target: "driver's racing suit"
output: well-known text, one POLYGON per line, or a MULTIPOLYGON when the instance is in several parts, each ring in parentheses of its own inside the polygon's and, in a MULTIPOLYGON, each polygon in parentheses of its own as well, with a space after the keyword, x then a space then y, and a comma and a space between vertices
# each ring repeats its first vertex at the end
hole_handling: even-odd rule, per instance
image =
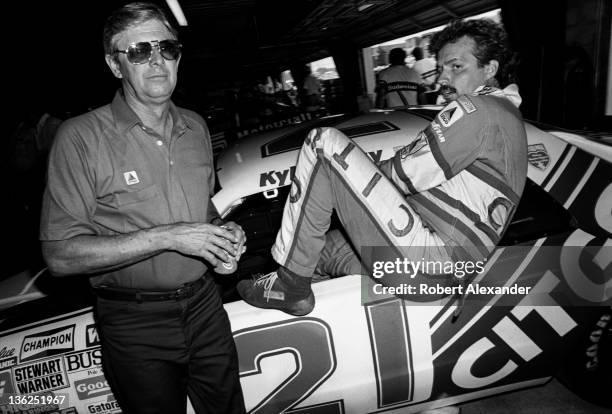
MULTIPOLYGON (((347 259, 347 252, 355 251, 367 270, 371 270, 374 257, 366 253, 367 246, 386 246, 391 255, 414 261, 476 261, 485 259, 498 242, 518 204, 525 182, 527 166, 527 144, 525 128, 518 107, 520 97, 514 84, 504 90, 493 88, 480 88, 472 95, 464 95, 445 106, 418 136, 389 159, 377 165, 349 139, 337 130, 330 128, 317 128, 310 133, 301 149, 289 198, 285 206, 282 224, 272 251, 275 260, 297 275, 311 277, 316 267, 344 274, 363 272, 356 257, 347 259), (334 237, 325 242, 333 208, 337 214, 353 246, 353 251, 334 237), (333 260, 342 261, 342 266, 334 266, 333 260)), ((382 284, 394 285, 395 281, 383 277, 382 284)))

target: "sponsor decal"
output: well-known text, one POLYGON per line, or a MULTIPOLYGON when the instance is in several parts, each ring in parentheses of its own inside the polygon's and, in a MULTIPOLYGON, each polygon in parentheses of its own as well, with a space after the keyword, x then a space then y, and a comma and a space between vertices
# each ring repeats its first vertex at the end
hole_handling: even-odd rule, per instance
POLYGON ((533 144, 528 146, 528 161, 531 165, 540 170, 544 171, 548 166, 550 162, 550 157, 548 153, 544 144, 533 144))
POLYGON ((43 357, 50 356, 74 350, 74 334, 75 324, 51 330, 26 336, 23 341, 21 349, 20 361, 23 362, 43 357))
POLYGON ((417 91, 418 87, 419 86, 415 83, 411 82, 404 82, 398 81, 400 82, 392 82, 387 84, 387 88, 388 92, 397 91, 417 91))
POLYGON ((411 156, 419 152, 422 148, 426 146, 427 142, 423 133, 420 133, 417 139, 413 141, 402 149, 400 155, 401 159, 405 159, 409 156, 411 156))
POLYGON ((0 374, 0 404, 6 404, 8 400, 8 396, 15 393, 15 390, 11 378, 11 371, 2 371, 0 374))
POLYGON ((99 413, 116 412, 121 409, 116 399, 112 401, 95 403, 87 406, 87 412, 93 414, 99 413))
POLYGON ((10 405, 0 406, 0 414, 69 414, 78 414, 76 407, 60 408, 55 404, 39 405, 18 405, 12 404, 10 405))
POLYGON ((39 392, 69 387, 68 379, 63 364, 62 358, 58 357, 23 365, 13 368, 13 374, 15 381, 15 386, 19 394, 33 394, 39 392))
POLYGON ((442 125, 446 128, 450 127, 453 124, 458 120, 464 116, 464 112, 461 108, 456 101, 453 101, 444 108, 438 115, 438 119, 442 125))
MULTIPOLYGON (((292 166, 291 168, 280 171, 274 170, 262 173, 260 173, 260 178, 259 187, 266 187, 270 185, 275 185, 281 187, 290 184, 294 180, 296 167, 292 166)), ((368 156, 376 163, 380 162, 382 156, 383 150, 376 150, 367 152, 368 156)))
POLYGON ((433 131, 438 138, 438 139, 440 143, 444 143, 445 141, 445 137, 442 132, 442 130, 439 124, 434 121, 432 121, 430 125, 431 130, 433 131))
POLYGON ((125 181, 127 185, 131 185, 136 184, 140 182, 136 172, 134 171, 128 171, 130 172, 125 172, 123 173, 125 181))
POLYGON ((477 110, 475 106, 471 100, 466 96, 462 94, 457 100, 464 110, 469 114, 474 112, 477 110))
POLYGON ((3 358, 11 357, 15 356, 15 348, 8 348, 5 346, 1 348, 0 349, 0 359, 3 358))
MULTIPOLYGON (((301 123, 308 120, 313 119, 313 114, 306 112, 295 116, 279 120, 269 123, 265 123, 260 125, 256 128, 249 129, 245 129, 237 132, 237 137, 240 138, 263 131, 267 131, 281 128, 292 125, 301 123)), ((320 115, 314 114, 315 119, 321 116, 320 115)))
POLYGON ((102 353, 100 348, 94 348, 92 349, 88 349, 83 351, 65 355, 64 360, 66 369, 68 373, 89 369, 94 369, 102 365, 102 353))
POLYGON ((17 358, 15 357, 10 358, 1 360, 0 361, 0 369, 2 369, 10 367, 17 364, 17 358))
POLYGON ((84 400, 102 396, 112 394, 110 387, 106 379, 103 375, 87 378, 80 380, 74 382, 74 386, 77 392, 78 400, 84 400))
POLYGON ((95 346, 100 345, 99 337, 95 324, 90 324, 86 326, 86 347, 91 347, 95 346))
POLYGON ((260 187, 264 187, 268 185, 276 185, 283 186, 290 183, 293 179, 295 174, 295 166, 293 166, 289 169, 286 169, 282 171, 270 171, 266 173, 260 173, 260 187))

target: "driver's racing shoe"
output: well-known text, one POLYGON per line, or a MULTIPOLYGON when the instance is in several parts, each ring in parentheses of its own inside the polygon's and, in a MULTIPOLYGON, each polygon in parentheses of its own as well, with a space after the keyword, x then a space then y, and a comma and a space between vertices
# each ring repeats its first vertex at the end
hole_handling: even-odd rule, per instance
POLYGON ((238 283, 237 288, 239 294, 246 302, 256 307, 263 308, 277 309, 289 314, 297 316, 303 316, 309 314, 314 307, 315 302, 314 295, 310 287, 310 278, 298 276, 288 275, 279 270, 267 274, 262 276, 257 276, 250 280, 243 280, 238 283))

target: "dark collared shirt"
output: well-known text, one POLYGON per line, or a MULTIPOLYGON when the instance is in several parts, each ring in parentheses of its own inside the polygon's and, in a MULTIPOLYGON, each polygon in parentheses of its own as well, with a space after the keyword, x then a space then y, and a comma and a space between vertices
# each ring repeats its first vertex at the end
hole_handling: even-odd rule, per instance
MULTIPOLYGON (((172 137, 162 137, 145 126, 127 104, 122 93, 118 91, 112 103, 64 122, 58 132, 49 157, 48 180, 43 200, 40 235, 41 240, 65 240, 81 235, 117 235, 165 224, 181 222, 209 222, 218 215, 210 199, 214 186, 212 151, 208 129, 203 119, 195 113, 170 104, 170 114, 173 120, 172 137)), ((104 285, 154 290, 169 290, 198 278, 206 271, 206 264, 202 260, 173 252, 165 252, 132 265, 91 278, 92 286, 104 285)))

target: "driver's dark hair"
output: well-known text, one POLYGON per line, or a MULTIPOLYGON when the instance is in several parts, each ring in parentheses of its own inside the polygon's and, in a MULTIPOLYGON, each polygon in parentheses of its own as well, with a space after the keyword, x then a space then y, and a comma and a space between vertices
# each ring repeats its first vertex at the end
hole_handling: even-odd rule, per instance
POLYGON ((125 5, 113 11, 107 19, 103 31, 103 42, 105 54, 112 54, 114 49, 113 38, 118 34, 132 27, 151 20, 158 20, 165 26, 176 39, 178 39, 178 32, 171 24, 164 10, 156 4, 145 2, 134 2, 125 5))
POLYGON ((516 82, 516 68, 518 61, 516 54, 512 51, 509 42, 508 37, 502 25, 491 20, 487 19, 475 19, 471 20, 457 20, 453 21, 441 31, 436 33, 432 36, 429 48, 430 52, 436 55, 436 59, 440 51, 446 44, 456 42, 461 38, 466 36, 474 40, 475 46, 473 53, 481 67, 493 60, 498 60, 499 66, 495 79, 499 87, 503 88, 512 83, 516 82))

